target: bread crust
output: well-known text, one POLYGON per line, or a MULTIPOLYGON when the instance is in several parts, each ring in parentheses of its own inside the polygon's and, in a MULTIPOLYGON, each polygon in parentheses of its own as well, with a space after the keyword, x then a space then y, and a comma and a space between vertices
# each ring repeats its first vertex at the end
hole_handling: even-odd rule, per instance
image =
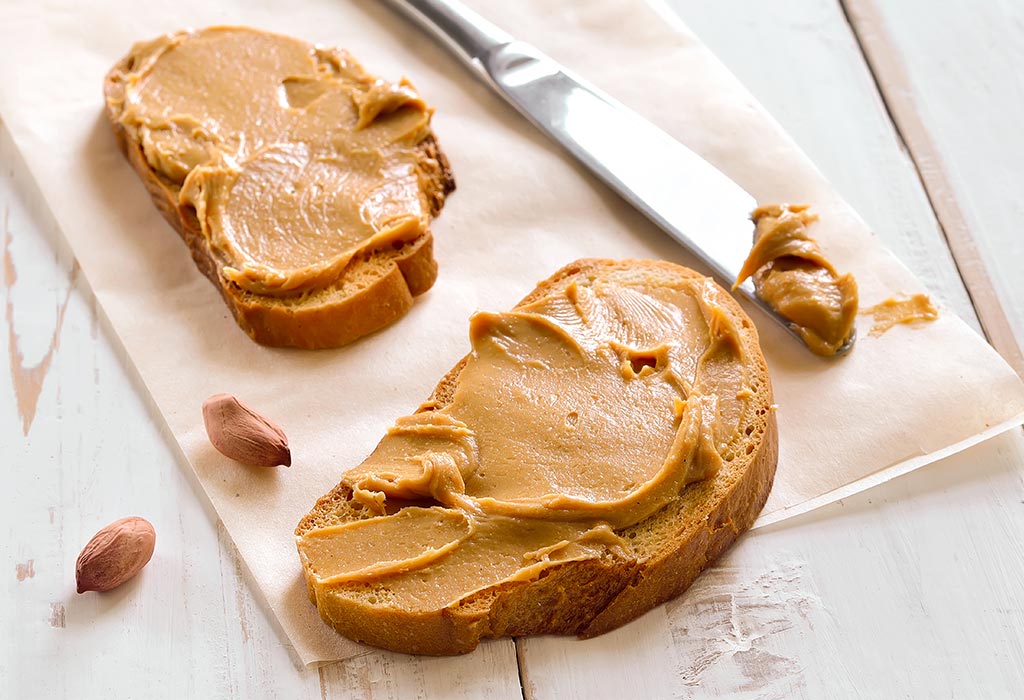
MULTIPOLYGON (((655 525, 664 543, 636 560, 608 559, 573 561, 550 567, 534 581, 499 584, 436 612, 412 612, 385 605, 368 605, 364 600, 332 589, 318 596, 307 571, 308 594, 325 621, 350 638, 394 651, 432 655, 460 654, 473 650, 481 638, 535 634, 573 634, 588 638, 612 630, 686 590, 703 571, 752 525, 770 493, 778 456, 777 430, 767 366, 760 351, 756 329, 732 297, 720 289, 718 300, 742 330, 744 352, 752 353, 759 390, 754 412, 749 416, 751 453, 742 450, 716 477, 688 486, 676 501, 640 523, 622 530, 618 534, 641 533, 655 525)), ((515 307, 521 307, 580 276, 596 275, 613 268, 657 271, 681 278, 702 276, 668 262, 581 260, 563 268, 541 283, 515 307)), ((296 527, 296 537, 318 527, 370 516, 350 506, 350 489, 341 483, 319 501, 296 527)), ((450 402, 467 355, 440 381, 427 403, 441 409, 450 402)))
MULTIPOLYGON (((334 287, 298 297, 268 297, 245 291, 222 274, 225 262, 212 251, 192 207, 180 205, 179 197, 180 188, 152 169, 146 159, 141 144, 133 138, 119 121, 125 78, 132 68, 133 57, 130 52, 110 69, 104 80, 105 114, 121 150, 145 186, 158 210, 187 244, 197 267, 217 289, 240 327, 256 342, 268 346, 313 349, 339 347, 387 326, 403 316, 412 306, 414 297, 425 293, 437 278, 437 264, 434 258, 432 233, 428 230, 418 237, 399 246, 360 251, 345 267, 334 287)), ((431 217, 437 216, 449 194, 455 190, 455 181, 448 160, 431 132, 419 145, 420 153, 419 166, 431 217)))

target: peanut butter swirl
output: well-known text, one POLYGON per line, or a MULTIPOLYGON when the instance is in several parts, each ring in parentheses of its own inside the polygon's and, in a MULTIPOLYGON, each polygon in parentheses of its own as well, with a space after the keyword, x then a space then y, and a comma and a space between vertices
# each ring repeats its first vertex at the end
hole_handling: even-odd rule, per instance
POLYGON ((431 110, 406 81, 394 84, 371 76, 345 51, 320 49, 296 39, 247 28, 217 27, 195 32, 178 32, 134 47, 119 122, 137 139, 150 166, 162 178, 180 188, 180 205, 193 208, 213 253, 224 262, 223 275, 246 291, 272 296, 293 295, 328 286, 359 251, 415 239, 429 224, 429 206, 423 194, 417 147, 428 134, 431 110))
POLYGON ((670 286, 634 287, 611 279, 577 280, 509 313, 476 313, 469 326, 472 351, 459 374, 457 389, 443 408, 428 401, 417 413, 398 419, 373 453, 343 477, 355 500, 378 517, 310 531, 297 540, 300 554, 317 587, 372 583, 385 585, 394 604, 409 609, 440 608, 500 582, 534 579, 555 563, 603 557, 626 557, 626 544, 616 531, 642 521, 672 501, 688 484, 715 476, 738 435, 751 392, 751 373, 735 319, 714 301, 722 293, 706 278, 692 277, 670 286))

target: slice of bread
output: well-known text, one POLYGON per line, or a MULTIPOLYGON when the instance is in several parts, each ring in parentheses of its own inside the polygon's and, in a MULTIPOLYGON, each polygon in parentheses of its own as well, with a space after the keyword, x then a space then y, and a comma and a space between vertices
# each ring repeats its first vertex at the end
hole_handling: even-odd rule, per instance
MULTIPOLYGON (((626 550, 557 563, 532 576, 502 580, 442 606, 423 607, 396 600, 385 578, 334 584, 319 582, 306 556, 302 556, 310 598, 326 622, 348 637, 369 644, 401 652, 438 655, 465 653, 475 648, 481 638, 535 634, 573 634, 588 638, 620 626, 683 591, 754 522, 770 491, 777 460, 777 432, 770 380, 754 325, 727 292, 697 273, 666 262, 582 260, 567 266, 542 283, 515 308, 520 309, 554 293, 563 293, 572 284, 612 283, 640 290, 681 287, 698 280, 724 316, 724 323, 735 329, 736 345, 747 373, 738 424, 731 440, 719 451, 722 462, 714 476, 687 485, 661 509, 631 525, 615 529, 626 550)), ((303 536, 320 529, 380 517, 353 498, 353 490, 343 482, 319 500, 294 531, 302 553, 303 536)), ((442 379, 419 413, 452 405, 468 355, 442 379)), ((421 508, 434 502, 389 503, 389 514, 397 507, 421 508)))
MULTIPOLYGON (((428 227, 414 239, 386 242, 359 250, 332 282, 291 295, 265 295, 246 290, 227 278, 222 270, 230 263, 212 249, 208 236, 204 234, 194 206, 181 203, 181 186, 149 164, 142 144, 121 121, 127 87, 137 60, 136 51, 146 47, 139 44, 110 70, 104 79, 105 113, 123 153, 146 186, 156 207, 186 242, 196 265, 218 290, 240 326, 254 341, 266 345, 310 349, 339 347, 393 323, 411 309, 413 298, 429 290, 437 276, 437 264, 433 255, 433 238, 428 227)), ((432 132, 428 130, 418 145, 417 173, 425 211, 435 218, 455 186, 452 171, 432 132)), ((325 49, 320 51, 343 56, 355 70, 362 70, 346 53, 325 49)))

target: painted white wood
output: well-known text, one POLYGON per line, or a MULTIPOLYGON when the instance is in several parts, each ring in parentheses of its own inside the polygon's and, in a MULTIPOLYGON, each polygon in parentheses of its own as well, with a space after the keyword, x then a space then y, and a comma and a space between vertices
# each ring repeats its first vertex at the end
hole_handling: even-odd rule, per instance
MULTIPOLYGON (((682 597, 608 636, 584 642, 546 637, 519 641, 521 668, 527 698, 643 696, 655 698, 1010 697, 1024 685, 1024 610, 1018 592, 1024 561, 1020 538, 1024 524, 1024 439, 1018 431, 823 510, 749 534, 682 597)), ((773 3, 672 1, 671 5, 768 108, 882 238, 949 307, 978 329, 977 319, 914 167, 901 145, 839 4, 828 0, 785 0, 773 3)))
POLYGON ((1024 260, 1024 243, 1018 231, 1024 208, 1019 192, 1024 173, 1022 124, 1024 120, 1024 4, 1007 0, 969 4, 912 0, 894 3, 875 0, 844 0, 850 16, 928 191, 974 299, 987 307, 980 314, 993 343, 1019 372, 1024 374, 1024 354, 1019 340, 1024 334, 1024 281, 1020 273, 1024 260))
POLYGON ((539 638, 521 641, 525 694, 530 699, 607 697, 684 698, 1011 698, 1024 686, 1024 605, 1019 596, 1024 563, 1024 440, 1017 431, 816 512, 750 533, 681 597, 605 637, 585 641, 539 638))
POLYGON ((370 700, 421 698, 452 700, 510 700, 522 698, 517 669, 514 646, 505 640, 483 641, 479 648, 470 655, 458 657, 416 657, 388 652, 375 651, 345 662, 321 667, 320 675, 325 698, 363 698, 370 700))
POLYGON ((95 698, 156 696, 182 698, 261 697, 318 698, 319 680, 298 669, 264 613, 252 601, 230 542, 222 538, 199 490, 176 462, 170 439, 161 434, 141 396, 146 394, 128 372, 97 312, 86 282, 73 269, 71 257, 4 132, 0 137, 0 237, 7 239, 2 292, 6 312, 0 342, 4 371, 0 373, 0 444, 3 448, 4 497, 0 515, 0 592, 0 618, 4 631, 0 657, 0 698, 95 698), (81 547, 101 526, 126 515, 146 516, 157 529, 157 545, 153 560, 137 579, 106 595, 75 593, 74 564, 81 547), (37 410, 32 370, 58 342, 49 370, 40 379, 37 410), (59 310, 65 302, 68 308, 58 332, 59 310))
POLYGON ((898 138, 840 6, 836 0, 775 0, 771 3, 742 0, 666 0, 688 26, 706 43, 790 134, 822 172, 884 242, 940 300, 978 330, 976 317, 913 165, 898 138))
POLYGON ((512 644, 487 644, 477 655, 455 659, 427 659, 372 652, 341 669, 308 670, 300 666, 249 586, 243 563, 189 471, 178 465, 173 440, 156 427, 152 412, 97 310, 93 298, 5 133, 0 131, 0 241, 4 251, 0 290, 5 311, 0 353, 6 370, 0 373, 0 445, 3 449, 4 494, 0 511, 0 624, 6 632, 0 642, 0 698, 94 698, 129 697, 208 698, 332 698, 483 697, 509 699, 521 697, 512 644), (126 514, 147 517, 157 529, 155 557, 138 578, 109 594, 75 594, 74 563, 81 548, 99 528, 126 514))
MULTIPOLYGON (((0 697, 379 698, 520 697, 515 661, 508 644, 489 644, 470 657, 432 660, 378 652, 317 670, 299 669, 246 580, 244 568, 191 477, 176 462, 172 440, 163 435, 92 299, 4 135, 0 136, 0 245, 10 231, 9 265, 0 266, 5 331, 0 334, 0 440, 4 497, 0 509, 0 623, 0 697), (81 546, 101 525, 129 513, 152 519, 158 532, 157 555, 138 579, 107 596, 74 594, 74 561, 81 546)), ((675 698, 1012 697, 1024 684, 1024 609, 1019 592, 1024 569, 1024 442, 1018 431, 818 512, 751 533, 683 597, 604 637, 589 641, 537 638, 517 642, 525 695, 530 698, 670 697, 675 698)), ((823 0, 786 0, 774 3, 673 1, 683 17, 746 83, 881 235, 946 304, 973 321, 971 308, 911 165, 898 143, 837 4, 823 0)), ((1024 111, 1024 96, 1009 88, 999 93, 1011 115, 1024 111)), ((992 251, 1003 230, 986 223, 979 244, 992 251)), ((977 7, 941 7, 950 26, 977 7)), ((1024 298, 1017 278, 999 288, 1010 302, 1024 298)), ((1008 55, 1019 56, 1024 40, 1007 28, 1008 55)), ((961 50, 960 62, 982 62, 981 50, 961 50)))

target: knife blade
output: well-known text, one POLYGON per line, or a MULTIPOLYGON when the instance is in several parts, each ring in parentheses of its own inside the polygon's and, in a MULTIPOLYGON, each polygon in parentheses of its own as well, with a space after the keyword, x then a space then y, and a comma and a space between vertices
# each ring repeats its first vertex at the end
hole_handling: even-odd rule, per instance
MULTIPOLYGON (((749 217, 757 205, 755 198, 697 154, 659 128, 577 76, 533 46, 518 40, 455 0, 387 0, 436 37, 521 114, 570 153, 612 189, 698 258, 726 288, 731 288, 752 245, 752 223, 749 217)), ((757 296, 749 279, 735 289, 803 344, 803 340, 788 321, 757 296)))

